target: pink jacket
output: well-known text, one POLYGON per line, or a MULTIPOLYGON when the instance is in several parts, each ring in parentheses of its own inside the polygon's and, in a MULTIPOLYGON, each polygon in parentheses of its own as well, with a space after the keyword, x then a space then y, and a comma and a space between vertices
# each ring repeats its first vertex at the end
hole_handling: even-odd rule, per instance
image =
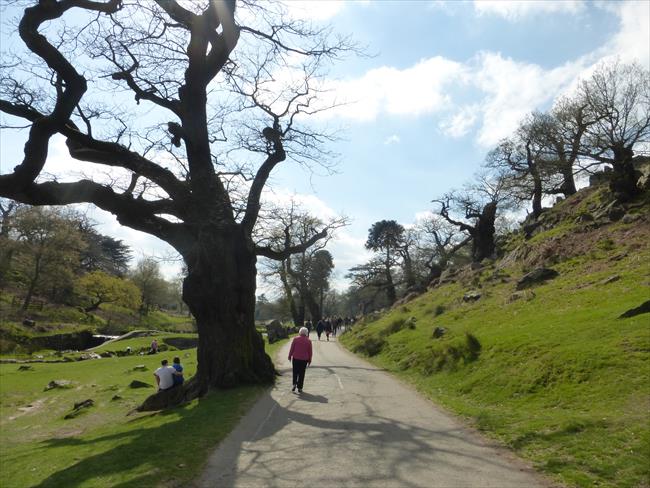
POLYGON ((307 360, 310 364, 312 357, 312 346, 311 341, 308 337, 304 336, 299 336, 293 339, 290 349, 288 359, 291 360, 292 358, 302 360, 307 360))

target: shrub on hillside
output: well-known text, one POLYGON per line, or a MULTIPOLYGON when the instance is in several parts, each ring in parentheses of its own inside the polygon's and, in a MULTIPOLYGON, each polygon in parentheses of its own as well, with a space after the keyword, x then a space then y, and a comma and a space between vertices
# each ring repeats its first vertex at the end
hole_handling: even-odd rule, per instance
POLYGON ((466 347, 468 353, 466 357, 470 360, 474 360, 478 358, 482 347, 478 339, 474 335, 470 333, 466 333, 465 336, 466 347))
POLYGON ((464 339, 456 339, 444 342, 438 346, 432 346, 421 358, 419 363, 424 374, 429 375, 444 369, 455 369, 460 362, 467 363, 475 360, 479 357, 482 346, 476 337, 470 333, 466 333, 464 339))
POLYGON ((354 352, 359 352, 371 357, 376 355, 380 353, 386 344, 384 339, 379 337, 373 336, 369 336, 364 338, 361 342, 354 347, 354 352))
POLYGON ((392 320, 382 331, 382 335, 385 336, 391 335, 405 328, 406 324, 406 320, 402 317, 392 320))

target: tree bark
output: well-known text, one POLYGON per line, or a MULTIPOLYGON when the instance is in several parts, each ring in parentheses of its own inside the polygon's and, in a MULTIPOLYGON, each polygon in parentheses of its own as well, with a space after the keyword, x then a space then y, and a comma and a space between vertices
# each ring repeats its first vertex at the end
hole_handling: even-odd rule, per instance
POLYGON ((201 233, 204 241, 196 243, 186 259, 188 266, 188 274, 183 283, 183 298, 196 320, 199 334, 197 375, 186 385, 191 397, 204 394, 210 387, 227 388, 242 384, 273 383, 276 370, 264 349, 263 339, 256 329, 254 321, 255 299, 256 258, 251 240, 247 238, 241 228, 236 225, 231 229, 201 233))
POLYGON ((474 262, 479 262, 486 258, 493 257, 495 250, 495 244, 494 240, 496 211, 497 204, 492 202, 485 205, 472 234, 473 239, 472 256, 474 262))
POLYGON ((569 163, 564 163, 561 167, 561 173, 563 180, 563 182, 561 186, 561 190, 565 197, 568 197, 576 193, 577 191, 574 178, 572 165, 569 163))
POLYGON ((623 203, 631 201, 639 192, 637 185, 639 174, 635 169, 632 160, 634 153, 630 148, 614 148, 614 158, 612 166, 613 169, 609 183, 610 190, 618 201, 623 203))

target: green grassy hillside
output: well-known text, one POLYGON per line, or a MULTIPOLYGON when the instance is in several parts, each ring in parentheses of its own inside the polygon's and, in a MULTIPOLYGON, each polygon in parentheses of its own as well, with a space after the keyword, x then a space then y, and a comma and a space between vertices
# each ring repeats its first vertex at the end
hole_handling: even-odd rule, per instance
POLYGON ((547 473, 570 486, 650 487, 650 313, 623 319, 617 318, 624 312, 650 299, 650 222, 647 202, 638 202, 625 219, 604 226, 579 216, 597 210, 603 197, 597 190, 587 190, 557 206, 544 217, 554 225, 527 240, 520 234, 511 236, 504 259, 473 270, 468 267, 419 297, 384 314, 369 317, 343 336, 342 342, 353 351, 370 357, 371 361, 404 378, 440 404, 471 420, 478 428, 499 439, 547 473), (525 272, 543 264, 559 272, 559 277, 521 291, 515 291, 516 282, 525 272), (463 295, 474 290, 482 295, 475 301, 463 301, 463 295), (436 326, 444 330, 442 337, 433 337, 436 326))

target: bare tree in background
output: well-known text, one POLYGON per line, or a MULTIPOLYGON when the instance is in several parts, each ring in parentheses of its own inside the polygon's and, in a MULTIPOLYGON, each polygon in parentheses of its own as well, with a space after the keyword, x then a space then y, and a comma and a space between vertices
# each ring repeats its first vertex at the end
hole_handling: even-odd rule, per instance
POLYGON ((264 233, 266 244, 285 248, 304 247, 302 251, 279 261, 267 263, 265 277, 279 277, 284 296, 288 305, 295 326, 303 326, 307 311, 312 321, 319 321, 322 315, 324 294, 329 286, 329 278, 334 265, 332 256, 325 248, 335 231, 349 223, 345 217, 334 217, 325 222, 300 208, 293 201, 288 209, 278 209, 268 212, 274 216, 266 220, 272 228, 264 233), (304 246, 317 228, 327 235, 310 246, 304 246))
POLYGON ((329 160, 324 146, 334 135, 305 125, 306 117, 326 108, 320 101, 317 80, 328 63, 354 48, 344 39, 333 38, 328 28, 317 28, 283 16, 281 4, 242 2, 227 0, 186 2, 163 0, 145 2, 74 0, 28 1, 17 28, 26 49, 12 57, 4 55, 0 86, 0 109, 15 126, 25 125, 29 132, 22 159, 9 174, 0 175, 0 195, 32 205, 92 204, 115 215, 121 224, 155 236, 175 247, 188 267, 182 296, 197 321, 199 338, 197 374, 183 387, 186 400, 204 393, 211 387, 229 387, 244 383, 265 383, 273 381, 275 370, 254 325, 256 263, 258 255, 280 260, 305 249, 325 235, 319 228, 301 245, 277 248, 256 244, 253 236, 262 204, 262 193, 276 165, 288 159, 307 165, 329 160), (53 136, 63 136, 71 158, 83 163, 96 163, 92 175, 70 183, 48 179, 43 171, 53 136))
POLYGON ((635 64, 624 64, 616 62, 599 66, 591 77, 583 82, 577 96, 578 106, 584 106, 589 118, 594 121, 586 130, 580 150, 581 156, 591 159, 598 165, 606 164, 611 166, 610 190, 619 201, 625 202, 630 200, 640 192, 636 185, 640 174, 634 168, 633 157, 650 142, 650 72, 635 64))
POLYGON ((495 225, 498 209, 511 205, 510 195, 507 191, 507 178, 500 174, 494 175, 481 174, 477 176, 475 181, 467 185, 460 191, 452 191, 432 201, 440 205, 438 212, 440 216, 470 237, 472 244, 472 258, 473 262, 479 262, 486 258, 492 258, 495 254, 495 225))
POLYGON ((459 251, 465 247, 471 240, 471 236, 467 235, 456 226, 450 223, 439 215, 433 215, 419 224, 419 251, 423 257, 422 261, 428 272, 425 280, 426 284, 439 277, 444 269, 453 262, 459 251))
POLYGON ((509 190, 514 198, 522 202, 532 202, 532 213, 535 218, 542 214, 542 199, 544 195, 545 179, 544 154, 545 146, 539 142, 540 124, 540 117, 532 113, 518 128, 513 136, 502 140, 497 147, 488 153, 486 160, 487 167, 507 174, 509 190))

